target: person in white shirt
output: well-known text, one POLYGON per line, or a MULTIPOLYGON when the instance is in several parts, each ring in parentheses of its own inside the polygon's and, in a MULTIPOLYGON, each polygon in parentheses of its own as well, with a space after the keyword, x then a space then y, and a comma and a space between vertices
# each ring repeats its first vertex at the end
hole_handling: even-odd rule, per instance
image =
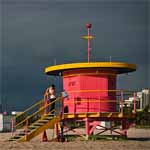
POLYGON ((55 107, 55 102, 53 103, 52 102, 56 100, 55 86, 53 83, 49 88, 48 91, 49 89, 49 103, 52 103, 50 106, 50 112, 54 113, 55 109, 54 111, 55 107))

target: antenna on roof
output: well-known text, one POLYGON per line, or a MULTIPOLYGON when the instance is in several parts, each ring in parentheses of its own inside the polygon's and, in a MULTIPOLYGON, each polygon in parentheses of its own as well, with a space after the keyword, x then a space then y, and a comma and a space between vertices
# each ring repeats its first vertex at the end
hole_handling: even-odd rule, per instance
POLYGON ((87 47, 88 55, 88 62, 90 62, 90 58, 91 46, 90 40, 94 38, 91 34, 90 36, 90 30, 92 26, 92 24, 88 23, 87 22, 86 26, 88 33, 88 35, 84 36, 82 36, 82 38, 88 40, 88 49, 87 47))

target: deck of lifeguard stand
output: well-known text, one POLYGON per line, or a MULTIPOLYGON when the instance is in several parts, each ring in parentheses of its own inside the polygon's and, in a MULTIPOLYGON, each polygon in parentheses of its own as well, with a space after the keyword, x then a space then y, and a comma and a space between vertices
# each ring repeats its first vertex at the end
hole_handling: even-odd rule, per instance
POLYGON ((114 119, 112 120, 117 119, 115 120, 119 119, 117 120, 124 119, 132 119, 136 117, 135 113, 126 114, 119 112, 86 112, 88 113, 84 112, 82 113, 65 113, 62 115, 62 119, 67 120, 76 119, 91 118, 98 119, 100 121, 104 121, 104 119, 110 120, 114 119))

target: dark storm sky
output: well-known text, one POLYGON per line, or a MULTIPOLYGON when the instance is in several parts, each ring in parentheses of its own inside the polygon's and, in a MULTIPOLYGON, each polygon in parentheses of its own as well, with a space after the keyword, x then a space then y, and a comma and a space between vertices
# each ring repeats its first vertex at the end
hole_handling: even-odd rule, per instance
POLYGON ((97 37, 92 43, 92 61, 108 61, 110 56, 112 56, 112 61, 120 61, 137 64, 137 71, 131 74, 118 76, 118 89, 132 89, 139 90, 150 87, 150 82, 149 78, 150 72, 150 63, 149 58, 150 54, 148 32, 149 20, 148 20, 150 12, 150 3, 148 6, 148 1, 144 0, 86 0, 81 1, 77 0, 29 0, 4 0, 0 3, 1 7, 1 18, 0 22, 1 30, 0 48, 1 52, 1 91, 0 96, 5 108, 7 106, 10 110, 23 109, 41 98, 45 88, 53 81, 58 87, 60 86, 59 81, 54 80, 54 78, 46 76, 44 73, 44 67, 54 64, 54 59, 56 59, 57 64, 75 62, 87 61, 87 43, 79 37, 86 34, 85 23, 90 22, 93 24, 91 33, 97 37))

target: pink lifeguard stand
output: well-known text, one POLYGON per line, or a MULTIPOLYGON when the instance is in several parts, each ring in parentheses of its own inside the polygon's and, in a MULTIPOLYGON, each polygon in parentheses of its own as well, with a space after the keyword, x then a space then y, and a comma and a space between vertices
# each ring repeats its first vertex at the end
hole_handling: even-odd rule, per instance
POLYGON ((68 115, 74 114, 74 118, 67 118, 70 119, 77 119, 75 120, 81 119, 86 120, 86 134, 89 135, 92 127, 88 123, 96 121, 101 121, 110 120, 121 119, 124 121, 134 115, 130 114, 130 116, 121 116, 117 108, 117 94, 119 90, 116 89, 117 75, 132 72, 136 70, 136 66, 134 64, 130 64, 121 62, 90 62, 90 53, 91 51, 90 42, 94 37, 90 35, 90 30, 92 26, 89 22, 86 26, 88 31, 88 35, 82 37, 88 40, 88 62, 75 63, 69 64, 64 64, 47 67, 44 72, 48 75, 58 76, 61 74, 63 81, 63 86, 64 90, 68 93, 69 97, 64 100, 64 114, 68 115), (91 114, 91 117, 87 115, 87 117, 80 118, 81 114, 91 114), (100 114, 95 117, 94 118, 94 114, 100 114))

